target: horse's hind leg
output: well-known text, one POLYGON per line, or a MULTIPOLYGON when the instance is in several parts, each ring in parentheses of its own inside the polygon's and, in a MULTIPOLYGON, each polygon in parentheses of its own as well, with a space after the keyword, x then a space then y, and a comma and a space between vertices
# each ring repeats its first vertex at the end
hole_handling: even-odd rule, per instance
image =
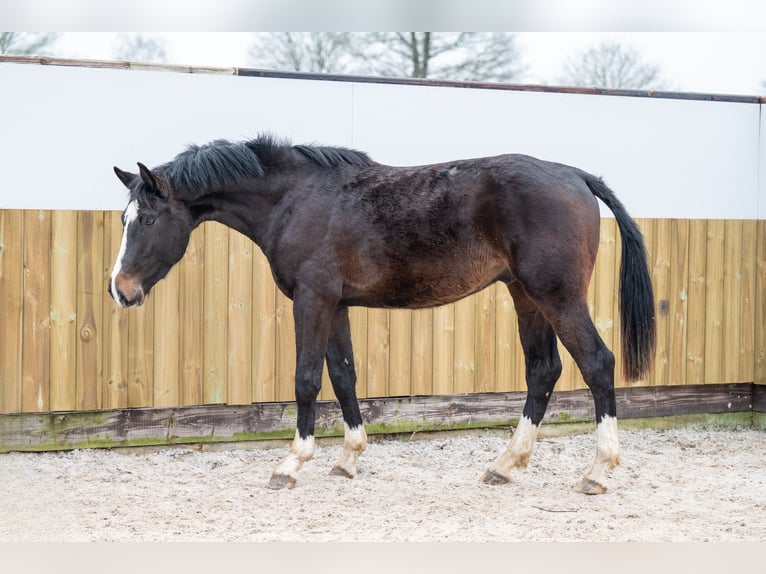
POLYGON ((356 377, 350 331, 348 312, 348 308, 338 308, 333 319, 326 356, 329 375, 337 398, 340 404, 343 416, 345 430, 343 451, 338 461, 331 471, 332 475, 343 476, 349 478, 355 477, 357 473, 357 461, 362 452, 366 451, 367 439, 356 395, 356 377))
POLYGON ((557 334, 576 362, 593 396, 596 413, 597 431, 596 436, 597 442, 595 460, 579 486, 578 491, 588 494, 601 494, 606 492, 605 480, 607 472, 619 464, 620 460, 616 412, 616 400, 614 388, 614 370, 615 362, 613 353, 608 349, 599 335, 589 315, 586 304, 583 300, 558 313, 553 321, 557 334))
POLYGON ((486 484, 502 484, 510 480, 511 471, 515 468, 525 468, 533 451, 539 427, 546 411, 554 386, 560 375, 562 367, 557 348, 556 336, 551 325, 519 285, 516 283, 509 285, 517 313, 520 337, 525 356, 527 388, 527 396, 522 417, 506 451, 498 457, 481 478, 486 484))

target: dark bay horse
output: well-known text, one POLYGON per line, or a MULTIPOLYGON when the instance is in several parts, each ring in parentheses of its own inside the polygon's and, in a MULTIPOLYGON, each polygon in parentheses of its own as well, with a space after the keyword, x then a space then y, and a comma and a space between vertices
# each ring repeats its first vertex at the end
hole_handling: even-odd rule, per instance
POLYGON ((344 449, 331 474, 354 477, 367 440, 355 392, 356 381, 347 307, 424 308, 454 302, 499 281, 506 283, 514 302, 526 364, 527 396, 522 417, 508 447, 481 477, 488 485, 508 482, 512 469, 526 467, 561 366, 556 340, 557 335, 572 355, 592 393, 596 408, 597 441, 595 461, 578 488, 590 494, 605 492, 605 474, 619 462, 613 355, 602 341, 589 315, 586 296, 599 244, 599 198, 614 213, 623 240, 619 288, 623 366, 626 379, 639 380, 650 370, 654 353, 655 328, 653 295, 642 236, 620 201, 600 179, 578 169, 521 155, 506 155, 416 167, 393 167, 373 162, 366 154, 345 148, 291 145, 267 136, 244 142, 216 141, 201 147, 191 146, 173 160, 152 170, 139 163, 138 175, 115 168, 117 176, 129 190, 129 202, 123 214, 123 235, 108 289, 118 306, 141 305, 152 287, 183 257, 192 229, 206 220, 216 220, 250 237, 266 255, 278 288, 293 300, 297 353, 295 392, 298 410, 296 434, 289 454, 275 469, 268 486, 275 488, 293 487, 302 464, 313 457, 316 398, 320 389, 324 360, 345 421, 344 449))

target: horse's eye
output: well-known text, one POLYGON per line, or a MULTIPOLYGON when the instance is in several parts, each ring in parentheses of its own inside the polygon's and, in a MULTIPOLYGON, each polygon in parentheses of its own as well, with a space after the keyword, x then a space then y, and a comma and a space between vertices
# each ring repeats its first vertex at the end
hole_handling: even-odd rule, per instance
POLYGON ((153 226, 155 222, 155 218, 151 217, 147 217, 144 221, 144 225, 147 227, 153 226))

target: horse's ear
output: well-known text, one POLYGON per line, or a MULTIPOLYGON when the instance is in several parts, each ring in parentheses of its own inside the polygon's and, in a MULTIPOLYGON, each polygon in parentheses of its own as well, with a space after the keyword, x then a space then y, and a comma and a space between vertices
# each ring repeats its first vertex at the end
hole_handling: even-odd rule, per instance
POLYGON ((115 166, 114 171, 117 176, 120 180, 126 187, 130 188, 132 181, 137 177, 135 174, 121 170, 121 169, 115 166))
POLYGON ((159 176, 153 172, 143 164, 139 162, 138 164, 140 177, 141 177, 148 189, 163 199, 169 199, 169 187, 165 181, 159 176))

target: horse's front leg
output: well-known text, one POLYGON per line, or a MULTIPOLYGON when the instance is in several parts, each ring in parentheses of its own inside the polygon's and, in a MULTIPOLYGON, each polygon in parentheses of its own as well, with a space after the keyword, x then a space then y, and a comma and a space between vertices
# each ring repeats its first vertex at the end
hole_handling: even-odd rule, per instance
POLYGON ((273 489, 292 488, 295 484, 298 473, 304 463, 312 458, 315 450, 315 441, 314 437, 316 400, 321 387, 323 364, 332 318, 335 311, 335 302, 310 291, 303 290, 295 293, 294 304, 294 313, 297 357, 295 376, 295 392, 297 407, 297 427, 295 436, 289 453, 274 470, 268 486, 273 489))
POLYGON ((342 307, 337 310, 334 316, 328 343, 326 359, 331 382, 341 407, 345 428, 344 445, 343 450, 337 463, 331 471, 332 475, 353 478, 357 473, 357 462, 361 453, 365 451, 367 446, 367 438, 360 411, 355 389, 356 377, 349 321, 348 308, 342 307))

